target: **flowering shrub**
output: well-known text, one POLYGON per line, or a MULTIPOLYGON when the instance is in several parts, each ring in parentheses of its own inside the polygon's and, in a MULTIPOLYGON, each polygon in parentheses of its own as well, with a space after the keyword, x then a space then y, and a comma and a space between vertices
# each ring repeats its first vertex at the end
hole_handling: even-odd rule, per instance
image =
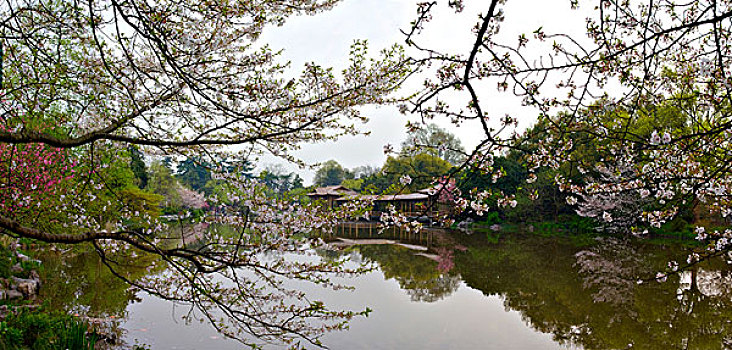
POLYGON ((30 209, 48 198, 53 196, 63 187, 63 183, 67 184, 74 178, 76 162, 65 149, 54 148, 40 144, 10 145, 0 143, 0 167, 4 168, 4 176, 0 176, 0 210, 10 215, 17 215, 30 209))

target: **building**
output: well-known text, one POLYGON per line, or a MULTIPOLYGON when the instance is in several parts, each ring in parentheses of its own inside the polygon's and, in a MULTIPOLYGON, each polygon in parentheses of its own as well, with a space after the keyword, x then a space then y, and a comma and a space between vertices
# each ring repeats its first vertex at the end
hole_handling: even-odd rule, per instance
POLYGON ((438 198, 438 191, 433 188, 421 190, 416 193, 385 195, 365 195, 341 186, 330 186, 326 187, 315 188, 315 191, 307 194, 312 200, 320 200, 327 204, 331 208, 341 205, 348 201, 352 201, 359 200, 374 203, 370 215, 370 219, 374 220, 378 220, 383 212, 387 211, 389 206, 393 206, 399 212, 410 218, 417 219, 421 219, 434 218, 440 215, 445 215, 451 210, 452 206, 445 203, 439 203, 438 198))
POLYGON ((320 200, 325 202, 331 207, 333 207, 334 201, 339 198, 346 196, 358 195, 358 192, 352 190, 340 185, 333 186, 321 187, 315 189, 314 192, 308 193, 307 196, 312 200, 320 200))
POLYGON ((369 201, 374 203, 370 214, 371 219, 379 220, 382 212, 386 212, 391 204, 399 212, 408 217, 415 218, 424 216, 433 217, 435 213, 428 212, 431 208, 431 199, 429 195, 420 193, 410 193, 408 194, 380 195, 361 195, 359 194, 346 196, 336 199, 336 204, 348 201, 358 200, 369 201))

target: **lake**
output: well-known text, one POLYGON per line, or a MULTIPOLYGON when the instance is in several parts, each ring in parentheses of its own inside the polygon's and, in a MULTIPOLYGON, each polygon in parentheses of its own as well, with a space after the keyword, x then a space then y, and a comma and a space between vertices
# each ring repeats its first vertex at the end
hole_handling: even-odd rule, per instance
MULTIPOLYGON (((353 286, 355 290, 331 291, 309 284, 292 282, 291 286, 307 290, 311 298, 324 301, 329 307, 357 310, 373 309, 369 316, 354 319, 347 331, 327 333, 321 341, 332 349, 704 349, 718 349, 732 346, 732 276, 726 256, 696 265, 662 283, 653 280, 657 272, 665 269, 668 260, 685 261, 690 248, 673 241, 657 242, 629 239, 544 236, 526 233, 499 234, 489 230, 470 234, 438 230, 417 235, 394 231, 380 234, 362 229, 340 231, 337 235, 348 237, 328 250, 317 250, 320 256, 348 256, 355 263, 373 263, 374 270, 359 276, 339 280, 353 286), (405 244, 356 244, 359 238, 369 238, 376 243, 388 238, 405 244)), ((171 303, 132 289, 110 273, 95 254, 44 255, 45 280, 41 295, 52 307, 104 320, 128 344, 142 343, 153 349, 242 349, 242 344, 223 337, 205 322, 185 323, 181 317, 192 311, 188 305, 171 303)), ((141 267, 129 266, 132 277, 161 272, 165 266, 142 261, 141 267)))

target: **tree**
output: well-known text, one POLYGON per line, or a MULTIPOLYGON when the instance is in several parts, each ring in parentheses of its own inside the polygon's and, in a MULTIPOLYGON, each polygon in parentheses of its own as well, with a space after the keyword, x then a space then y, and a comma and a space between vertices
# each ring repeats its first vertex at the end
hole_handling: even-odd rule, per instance
POLYGON ((203 161, 198 157, 189 157, 179 163, 176 170, 175 177, 183 184, 189 187, 195 191, 206 191, 206 185, 211 179, 211 173, 210 169, 211 165, 203 161))
MULTIPOLYGON (((291 244, 290 238, 306 236, 314 227, 328 227, 341 216, 261 196, 264 188, 224 168, 226 159, 254 158, 265 152, 297 162, 290 154, 303 142, 329 140, 361 131, 353 124, 365 120, 356 107, 393 102, 390 95, 410 71, 411 63, 397 46, 384 50, 378 58, 370 58, 364 41, 353 44, 351 60, 341 75, 314 63, 307 64, 299 77, 285 74, 287 65, 276 52, 256 41, 266 27, 284 23, 289 16, 318 13, 332 7, 337 1, 199 2, 185 0, 64 2, 43 0, 32 2, 11 0, 0 6, 0 135, 1 161, 8 174, 19 174, 14 150, 27 148, 61 155, 27 162, 54 189, 39 196, 30 196, 39 184, 21 188, 15 203, 49 215, 29 217, 20 211, 0 211, 0 228, 4 234, 47 243, 90 244, 113 271, 123 251, 161 255, 171 266, 169 272, 156 278, 126 281, 156 296, 193 304, 222 333, 249 343, 274 341, 318 343, 318 337, 358 313, 329 310, 317 301, 310 302, 296 291, 285 292, 293 300, 281 303, 281 277, 308 280, 328 285, 328 273, 351 271, 329 262, 293 262, 271 255, 262 261, 261 254, 272 251, 299 253, 301 244, 291 244), (213 219, 238 227, 236 237, 206 232, 207 248, 198 250, 160 243, 168 228, 152 216, 126 204, 123 181, 112 186, 110 182, 125 179, 130 165, 112 161, 132 144, 148 155, 200 156, 200 163, 211 163, 212 178, 225 184, 217 195, 226 204, 213 219), (253 270, 256 280, 234 272, 238 267, 253 270), (69 178, 70 163, 78 176, 69 178), (321 317, 324 323, 308 322, 321 317)), ((148 186, 169 194, 169 183, 158 183, 162 169, 152 167, 148 186)))
POLYGON ((295 172, 286 173, 283 166, 275 166, 269 165, 265 170, 261 171, 258 178, 260 182, 276 193, 280 195, 297 188, 303 188, 303 181, 298 174, 294 173, 295 172))
POLYGON ((144 188, 147 186, 148 178, 147 167, 144 162, 144 154, 141 153, 138 148, 130 146, 128 150, 130 154, 130 167, 136 178, 138 182, 138 188, 144 188))
POLYGON ((58 189, 58 184, 68 184, 77 175, 76 162, 73 157, 66 150, 38 144, 22 145, 16 145, 0 144, 0 158, 4 174, 0 178, 0 207, 6 215, 25 218, 41 214, 33 204, 53 195, 58 189))
MULTIPOLYGON (((424 153, 421 153, 414 156, 406 156, 388 157, 381 170, 364 177, 358 178, 363 180, 360 186, 361 193, 376 194, 393 194, 421 190, 431 187, 437 183, 440 177, 448 174, 452 168, 451 164, 436 156, 424 153)), ((347 184, 353 184, 353 182, 348 181, 347 184)))
POLYGON ((353 179, 353 174, 346 169, 341 166, 337 161, 333 160, 328 161, 324 162, 316 172, 314 179, 314 184, 318 186, 330 186, 337 185, 341 184, 344 179, 353 179))
POLYGON ((401 186, 405 186, 410 190, 414 191, 430 187, 440 177, 446 175, 451 168, 450 163, 436 156, 422 153, 413 156, 388 157, 382 171, 391 184, 395 184, 401 186), (408 184, 400 184, 400 179, 404 176, 409 176, 410 180, 408 184))
POLYGON ((369 194, 379 194, 383 193, 393 184, 390 179, 384 174, 379 172, 366 177, 361 185, 361 192, 369 194))
POLYGON ((341 183, 341 185, 349 189, 357 191, 360 191, 364 182, 364 179, 360 178, 358 179, 344 179, 341 183))
POLYGON ((167 206, 172 206, 180 202, 180 195, 178 189, 180 185, 177 180, 173 177, 171 169, 167 167, 161 162, 153 162, 150 167, 150 178, 148 184, 148 190, 163 197, 165 201, 164 204, 167 206))
POLYGON ((410 133, 407 139, 402 142, 401 146, 402 148, 400 154, 403 155, 413 156, 420 153, 425 153, 434 155, 454 165, 459 165, 465 161, 465 151, 460 141, 456 136, 432 123, 423 126, 410 133))
POLYGON ((183 186, 178 186, 177 191, 181 200, 181 205, 186 208, 195 209, 201 209, 207 207, 207 203, 203 194, 187 188, 183 186))
MULTIPOLYGON (((514 99, 524 106, 522 116, 532 107, 546 135, 527 156, 529 175, 543 167, 557 169, 574 161, 572 154, 583 142, 579 135, 591 135, 586 140, 596 146, 597 158, 590 167, 582 167, 582 184, 560 175, 553 179, 560 190, 577 196, 600 193, 610 196, 631 192, 655 198, 653 205, 636 212, 643 224, 657 227, 676 216, 685 203, 702 202, 724 218, 731 213, 732 174, 728 141, 732 129, 729 60, 732 49, 723 43, 731 31, 726 24, 732 14, 732 4, 709 0, 686 3, 646 1, 615 2, 603 1, 587 5, 569 1, 567 10, 582 14, 587 20, 576 32, 555 33, 538 24, 514 38, 498 35, 504 21, 518 22, 523 11, 511 9, 503 0, 493 0, 481 7, 472 33, 472 47, 464 52, 450 52, 435 47, 420 34, 439 5, 437 1, 421 3, 411 29, 407 33, 406 43, 419 53, 414 56, 436 73, 401 111, 418 113, 423 120, 446 118, 458 123, 475 121, 484 134, 464 165, 491 174, 501 173, 492 165, 493 156, 508 149, 523 151, 520 134, 514 129, 522 117, 509 110, 495 110, 492 101, 514 99), (632 176, 594 176, 590 172, 598 168, 627 170, 632 176), (664 119, 686 121, 683 126, 663 124, 664 119), (612 122, 613 127, 597 122, 599 115, 612 122), (489 107, 492 115, 504 115, 500 119, 488 118, 489 107), (465 101, 469 103, 451 104, 447 101, 465 101)), ((690 262, 728 249, 732 230, 709 234, 699 227, 700 239, 712 241, 707 252, 690 256, 690 262)), ((457 13, 466 10, 463 1, 449 1, 448 6, 457 13)), ((479 192, 463 200, 476 203, 488 195, 479 192)))

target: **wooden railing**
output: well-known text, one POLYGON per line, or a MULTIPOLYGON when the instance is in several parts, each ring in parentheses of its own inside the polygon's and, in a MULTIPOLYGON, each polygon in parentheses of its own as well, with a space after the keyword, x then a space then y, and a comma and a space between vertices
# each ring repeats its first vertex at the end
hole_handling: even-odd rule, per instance
POLYGON ((397 240, 406 243, 413 243, 427 246, 431 246, 433 241, 433 231, 428 229, 424 229, 419 232, 414 232, 396 227, 380 228, 378 224, 365 222, 346 222, 340 224, 333 228, 333 232, 329 234, 324 234, 322 238, 334 238, 338 237, 354 239, 364 239, 373 238, 397 240))

